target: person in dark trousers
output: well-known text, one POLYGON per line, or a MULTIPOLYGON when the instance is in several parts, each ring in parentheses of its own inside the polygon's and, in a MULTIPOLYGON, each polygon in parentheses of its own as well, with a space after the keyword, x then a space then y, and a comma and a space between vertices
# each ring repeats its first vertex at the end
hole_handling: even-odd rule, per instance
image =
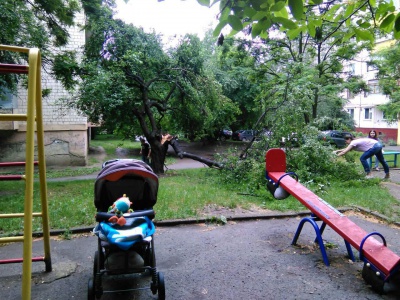
POLYGON ((382 151, 382 144, 378 141, 374 139, 368 138, 364 138, 354 139, 354 137, 350 135, 345 136, 345 141, 348 146, 344 149, 339 150, 335 151, 338 156, 341 156, 352 150, 360 151, 361 152, 365 152, 361 155, 360 160, 366 173, 366 178, 372 178, 372 176, 368 160, 371 157, 375 155, 378 160, 383 166, 385 173, 384 179, 390 178, 389 167, 383 156, 382 151))
POLYGON ((142 159, 142 161, 148 164, 150 164, 150 162, 151 148, 149 144, 144 138, 140 138, 141 146, 141 148, 140 152, 142 159))
MULTIPOLYGON (((372 131, 369 131, 368 137, 379 141, 380 142, 380 140, 378 138, 377 134, 375 130, 370 130, 372 131)), ((379 161, 376 157, 375 162, 375 166, 374 170, 377 171, 379 171, 379 161)), ((382 150, 382 154, 384 151, 385 150, 382 150)))

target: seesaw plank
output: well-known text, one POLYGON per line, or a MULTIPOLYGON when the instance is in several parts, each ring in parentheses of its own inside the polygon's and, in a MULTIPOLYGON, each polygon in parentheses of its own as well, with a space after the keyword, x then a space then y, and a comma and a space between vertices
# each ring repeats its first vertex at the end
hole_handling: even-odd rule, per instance
MULTIPOLYGON (((361 228, 329 204, 309 190, 296 180, 289 176, 280 177, 286 174, 282 169, 283 164, 282 159, 286 159, 284 152, 280 149, 272 149, 267 151, 266 158, 267 176, 275 182, 280 181, 280 186, 282 187, 336 232, 348 242, 356 249, 360 251, 361 242, 368 233, 361 228), (271 170, 280 170, 278 171, 269 171, 271 170)), ((387 276, 400 265, 400 257, 385 246, 384 244, 373 237, 369 237, 364 244, 363 249, 363 255, 382 272, 387 276)))

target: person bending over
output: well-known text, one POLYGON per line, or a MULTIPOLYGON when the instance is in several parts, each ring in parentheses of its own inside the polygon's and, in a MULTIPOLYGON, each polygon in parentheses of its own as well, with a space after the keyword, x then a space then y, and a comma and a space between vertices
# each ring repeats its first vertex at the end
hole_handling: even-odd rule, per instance
POLYGON ((335 151, 338 156, 341 156, 352 150, 355 150, 361 152, 365 152, 361 155, 360 160, 363 166, 367 178, 372 178, 371 170, 369 164, 368 159, 375 155, 378 160, 382 165, 384 169, 385 175, 384 179, 390 178, 389 167, 383 156, 382 151, 382 144, 377 140, 369 138, 363 138, 355 139, 350 135, 345 135, 345 141, 348 146, 346 148, 335 151))

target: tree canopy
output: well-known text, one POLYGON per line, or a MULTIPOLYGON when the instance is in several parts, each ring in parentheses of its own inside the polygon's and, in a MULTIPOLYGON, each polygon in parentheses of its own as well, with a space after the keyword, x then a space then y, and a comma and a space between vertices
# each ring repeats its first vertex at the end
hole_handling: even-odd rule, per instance
MULTIPOLYGON (((45 70, 50 72, 51 67, 56 50, 68 43, 69 36, 68 29, 75 24, 75 20, 76 14, 82 10, 94 12, 100 9, 102 3, 97 0, 23 0, 17 1, 13 0, 2 0, 0 3, 0 23, 2 27, 2 32, 0 36, 0 44, 40 49, 43 63, 45 70)), ((15 91, 19 77, 15 75, 8 74, 0 78, 0 99, 5 95, 7 91, 15 91)), ((0 63, 6 63, 15 64, 27 59, 27 55, 6 51, 0 51, 0 63)))
POLYGON ((370 67, 375 67, 378 71, 377 76, 382 93, 390 97, 390 101, 383 105, 378 106, 385 114, 386 119, 392 122, 398 121, 400 109, 400 84, 399 86, 400 78, 399 60, 400 52, 400 46, 397 42, 397 44, 392 46, 373 53, 372 60, 370 67))
POLYGON ((349 28, 349 32, 343 39, 343 43, 353 37, 360 41, 373 41, 375 37, 372 31, 378 28, 384 32, 392 34, 396 39, 400 39, 400 21, 399 14, 396 10, 392 1, 378 0, 355 0, 343 5, 343 1, 337 0, 330 1, 314 0, 291 0, 287 1, 277 0, 273 1, 253 0, 197 0, 199 4, 206 6, 215 5, 219 3, 220 14, 219 15, 219 23, 215 29, 214 35, 218 36, 222 30, 228 25, 231 29, 231 36, 244 30, 251 33, 252 38, 258 37, 267 38, 269 34, 269 30, 274 24, 278 24, 282 31, 287 34, 289 38, 294 38, 307 32, 314 38, 318 37, 319 31, 322 25, 323 21, 328 21, 332 24, 336 24, 339 28, 343 23, 349 28), (315 15, 311 17, 304 12, 311 10, 317 12, 322 10, 325 13, 315 15), (354 17, 361 12, 365 18, 354 17))
POLYGON ((164 50, 160 36, 155 33, 146 33, 141 29, 114 18, 112 10, 104 9, 101 14, 88 15, 89 20, 87 28, 90 33, 81 62, 76 61, 77 54, 71 51, 64 51, 55 62, 55 74, 72 92, 76 91, 76 97, 71 98, 70 104, 88 116, 90 120, 123 133, 128 139, 136 135, 144 135, 152 147, 152 166, 156 173, 163 173, 165 150, 161 142, 162 134, 169 132, 186 134, 190 138, 206 136, 217 129, 222 124, 231 123, 236 113, 237 109, 230 99, 224 96, 219 85, 207 68, 203 45, 197 36, 186 35, 175 48, 164 50))

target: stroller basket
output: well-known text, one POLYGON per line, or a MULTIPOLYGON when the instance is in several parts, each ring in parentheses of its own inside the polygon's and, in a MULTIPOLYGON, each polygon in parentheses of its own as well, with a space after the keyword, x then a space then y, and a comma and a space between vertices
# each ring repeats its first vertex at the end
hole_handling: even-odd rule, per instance
MULTIPOLYGON (((118 159, 105 162, 96 179, 94 190, 94 204, 97 210, 96 219, 98 223, 93 231, 98 237, 98 248, 94 256, 93 277, 88 280, 88 299, 100 299, 103 293, 121 292, 121 289, 103 290, 103 277, 107 276, 132 275, 136 273, 150 273, 151 278, 150 289, 153 294, 158 294, 158 299, 165 299, 165 290, 164 277, 161 272, 157 272, 154 248, 154 236, 155 228, 152 221, 154 215, 153 206, 157 203, 158 183, 158 177, 147 164, 141 161, 132 159, 118 159), (123 196, 129 198, 133 212, 123 213, 124 225, 108 222, 116 214, 107 212, 115 201, 123 196)), ((123 291, 143 290, 144 287, 123 289, 123 291)))

